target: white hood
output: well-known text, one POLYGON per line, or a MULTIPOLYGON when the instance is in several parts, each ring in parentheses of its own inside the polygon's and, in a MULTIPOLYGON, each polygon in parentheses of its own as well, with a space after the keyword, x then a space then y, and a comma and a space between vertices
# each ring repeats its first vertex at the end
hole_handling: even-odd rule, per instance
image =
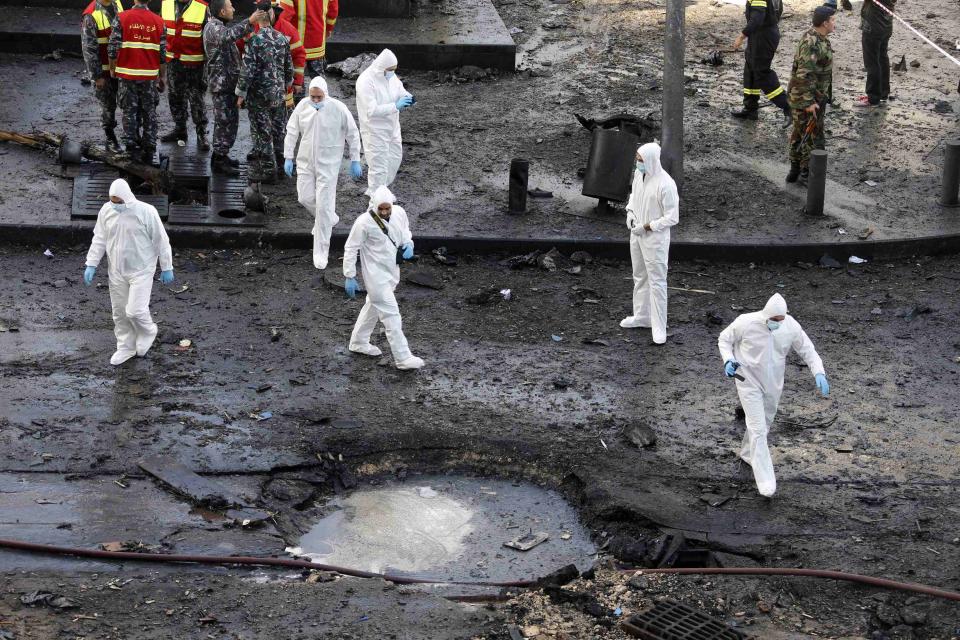
POLYGON ((397 58, 393 52, 388 49, 384 49, 378 56, 370 66, 369 68, 382 75, 388 68, 397 66, 398 62, 397 58))
POLYGON ((655 176, 663 170, 660 160, 661 152, 661 147, 656 143, 646 143, 639 147, 638 152, 644 164, 646 176, 655 176))
POLYGON ((787 304, 784 298, 779 293, 775 293, 767 302, 762 312, 765 318, 771 318, 777 316, 784 316, 788 313, 787 304))
POLYGON ((318 88, 322 90, 324 94, 324 101, 326 98, 329 94, 328 90, 328 86, 324 78, 320 76, 314 76, 311 81, 309 85, 309 89, 318 88))
POLYGON ((396 200, 394 195, 387 186, 381 186, 376 189, 370 201, 370 208, 375 210, 378 209, 381 204, 388 204, 393 205, 396 200))
POLYGON ((121 198, 125 204, 131 204, 137 201, 128 183, 122 179, 116 179, 111 185, 109 191, 109 196, 121 198))

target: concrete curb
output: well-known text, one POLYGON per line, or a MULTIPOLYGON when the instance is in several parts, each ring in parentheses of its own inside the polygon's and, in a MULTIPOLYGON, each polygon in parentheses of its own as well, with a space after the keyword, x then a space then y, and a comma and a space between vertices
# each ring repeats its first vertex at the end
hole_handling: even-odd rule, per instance
MULTIPOLYGON (((754 243, 715 243, 676 241, 670 247, 671 258, 679 260, 701 259, 716 262, 744 263, 748 262, 785 263, 800 261, 815 262, 826 253, 843 263, 852 255, 871 260, 960 253, 960 233, 907 239, 829 243, 764 244, 754 243)), ((556 248, 565 254, 582 249, 595 257, 629 259, 629 246, 627 240, 579 240, 567 238, 524 238, 415 236, 416 247, 422 253, 444 245, 453 254, 517 254, 556 248)), ((313 238, 309 233, 210 227, 170 227, 168 233, 175 249, 190 248, 261 248, 311 250, 313 238)), ((36 246, 40 247, 86 245, 91 241, 92 228, 87 225, 63 225, 55 226, 0 224, 0 245, 36 246)), ((343 232, 334 232, 331 250, 341 250, 348 234, 343 232)))

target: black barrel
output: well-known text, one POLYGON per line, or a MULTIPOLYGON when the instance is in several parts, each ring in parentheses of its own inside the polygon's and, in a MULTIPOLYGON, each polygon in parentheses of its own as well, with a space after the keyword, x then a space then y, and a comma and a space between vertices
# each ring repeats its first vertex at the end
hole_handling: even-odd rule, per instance
POLYGON ((529 169, 529 161, 521 158, 516 158, 511 161, 510 172, 509 195, 509 213, 514 214, 526 212, 529 169))
POLYGON ((629 198, 636 154, 640 141, 638 136, 621 130, 595 128, 593 135, 586 172, 584 176, 582 194, 586 196, 619 202, 625 201, 629 198))

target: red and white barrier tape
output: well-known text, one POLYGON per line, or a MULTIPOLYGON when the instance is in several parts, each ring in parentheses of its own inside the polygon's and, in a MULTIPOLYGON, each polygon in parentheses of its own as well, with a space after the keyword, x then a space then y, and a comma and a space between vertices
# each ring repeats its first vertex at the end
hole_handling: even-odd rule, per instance
POLYGON ((960 61, 935 43, 883 4, 874 0, 863 0, 866 2, 871 2, 879 8, 897 20, 922 40, 931 46, 956 65, 960 67, 960 61))

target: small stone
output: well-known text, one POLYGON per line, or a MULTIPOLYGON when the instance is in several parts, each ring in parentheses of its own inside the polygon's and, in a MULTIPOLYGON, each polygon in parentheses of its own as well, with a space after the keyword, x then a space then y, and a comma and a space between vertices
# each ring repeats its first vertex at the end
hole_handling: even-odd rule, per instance
POLYGON ((532 638, 539 635, 541 631, 539 626, 533 625, 522 627, 522 633, 525 638, 532 638))
POLYGON ((909 63, 911 68, 918 68, 922 65, 921 64, 919 60, 914 59, 909 63))
POLYGON ((628 586, 636 590, 647 590, 650 588, 650 584, 649 579, 644 576, 640 575, 635 575, 628 580, 628 586))
POLYGON ((871 314, 874 315, 878 315, 876 316, 882 315, 883 312, 881 308, 877 307, 876 307, 871 310, 871 314))

